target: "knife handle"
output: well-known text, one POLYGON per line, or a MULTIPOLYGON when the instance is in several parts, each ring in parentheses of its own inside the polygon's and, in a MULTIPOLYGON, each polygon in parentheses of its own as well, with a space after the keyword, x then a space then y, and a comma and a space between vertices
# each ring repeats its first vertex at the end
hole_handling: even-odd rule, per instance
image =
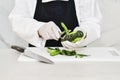
POLYGON ((12 45, 11 48, 18 51, 18 52, 22 52, 22 54, 25 50, 25 48, 23 47, 18 46, 14 45, 12 45))

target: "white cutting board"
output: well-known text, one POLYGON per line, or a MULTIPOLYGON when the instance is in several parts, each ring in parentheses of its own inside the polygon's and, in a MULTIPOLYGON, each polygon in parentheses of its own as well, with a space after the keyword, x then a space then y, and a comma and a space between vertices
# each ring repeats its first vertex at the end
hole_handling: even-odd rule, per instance
MULTIPOLYGON (((87 61, 105 61, 103 62, 108 61, 120 61, 120 52, 115 49, 116 48, 110 47, 85 47, 87 48, 82 48, 77 51, 77 52, 81 54, 86 54, 91 56, 80 58, 75 58, 75 56, 68 56, 60 55, 54 56, 54 57, 49 55, 49 53, 47 53, 46 48, 26 48, 26 51, 24 52, 29 52, 29 51, 34 53, 37 54, 38 54, 51 60, 54 62, 72 62, 87 61)), ((36 62, 36 60, 30 58, 25 56, 23 54, 19 56, 18 61, 23 62, 36 62)))

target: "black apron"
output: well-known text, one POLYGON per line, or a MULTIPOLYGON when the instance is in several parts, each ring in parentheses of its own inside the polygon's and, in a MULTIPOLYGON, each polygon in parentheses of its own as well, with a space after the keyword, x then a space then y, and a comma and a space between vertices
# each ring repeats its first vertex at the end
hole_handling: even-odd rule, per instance
MULTIPOLYGON (((61 30, 62 32, 63 30, 61 26, 61 22, 64 22, 65 24, 68 28, 68 29, 72 30, 77 26, 79 25, 78 22, 76 14, 75 5, 74 0, 65 1, 61 1, 59 0, 43 3, 42 4, 42 0, 37 0, 36 8, 34 16, 34 20, 35 19, 38 21, 42 22, 46 22, 53 21, 61 30)), ((45 46, 46 47, 60 47, 62 46, 60 40, 59 41, 53 40, 47 40, 45 46)))

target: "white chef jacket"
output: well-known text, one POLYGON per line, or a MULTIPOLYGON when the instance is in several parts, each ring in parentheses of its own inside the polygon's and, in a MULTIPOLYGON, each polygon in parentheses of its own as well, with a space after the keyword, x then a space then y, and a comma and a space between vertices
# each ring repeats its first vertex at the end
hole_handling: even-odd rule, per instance
MULTIPOLYGON (((37 0, 16 0, 15 2, 15 6, 11 13, 10 13, 9 17, 10 23, 11 21, 13 31, 29 43, 37 47, 44 47, 46 42, 47 41, 43 39, 38 36, 38 33, 37 33, 40 27, 44 27, 42 26, 46 23, 44 22, 40 22, 36 20, 33 18, 34 16, 37 0)), ((81 46, 83 46, 87 45, 92 42, 99 38, 100 38, 101 33, 101 29, 99 24, 101 20, 102 16, 97 3, 96 0, 74 0, 75 2, 76 13, 78 21, 80 26, 79 27, 83 29, 87 32, 87 37, 83 42, 82 44, 81 42, 81 46)), ((53 0, 43 0, 43 2, 48 2, 53 0)), ((65 0, 61 0, 63 1, 65 0)))

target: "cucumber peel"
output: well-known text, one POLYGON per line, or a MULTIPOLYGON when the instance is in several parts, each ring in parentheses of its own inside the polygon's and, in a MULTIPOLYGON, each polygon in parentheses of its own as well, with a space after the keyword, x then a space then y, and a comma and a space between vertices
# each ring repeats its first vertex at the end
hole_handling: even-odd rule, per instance
POLYGON ((78 54, 75 50, 64 50, 66 49, 61 50, 58 48, 52 48, 48 47, 47 50, 48 53, 50 53, 50 56, 65 55, 66 56, 75 56, 75 58, 79 58, 77 57, 81 58, 89 56, 89 55, 82 54, 78 54))
POLYGON ((54 48, 56 49, 50 48, 48 46, 47 51, 49 54, 50 52, 50 56, 55 56, 59 54, 60 54, 60 52, 59 48, 54 48))

